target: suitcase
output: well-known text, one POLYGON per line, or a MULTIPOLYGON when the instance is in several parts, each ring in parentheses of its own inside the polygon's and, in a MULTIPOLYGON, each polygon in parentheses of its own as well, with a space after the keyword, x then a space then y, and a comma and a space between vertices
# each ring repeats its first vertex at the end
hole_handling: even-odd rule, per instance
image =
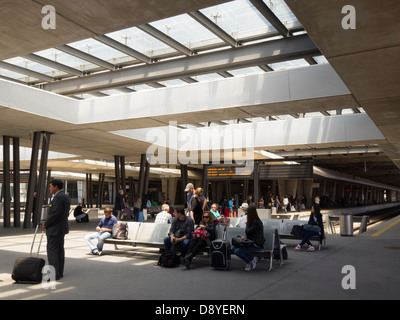
POLYGON ((211 242, 210 249, 210 266, 216 269, 229 270, 231 266, 231 244, 226 238, 226 226, 224 232, 223 239, 217 239, 211 242))
POLYGON ((40 283, 42 280, 42 270, 45 264, 45 260, 39 257, 40 246, 43 238, 44 231, 42 232, 38 249, 37 256, 32 258, 32 252, 35 240, 39 225, 36 228, 33 240, 29 257, 17 258, 14 265, 12 273, 12 279, 17 282, 29 282, 40 283))

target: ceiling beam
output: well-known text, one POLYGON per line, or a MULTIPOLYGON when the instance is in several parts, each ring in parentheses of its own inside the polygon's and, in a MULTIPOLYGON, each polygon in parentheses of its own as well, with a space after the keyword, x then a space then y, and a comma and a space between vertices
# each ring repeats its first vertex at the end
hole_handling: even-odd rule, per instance
POLYGON ((31 77, 50 82, 52 82, 55 80, 54 78, 38 72, 25 68, 12 64, 2 61, 0 61, 0 68, 2 68, 15 72, 31 77))
POLYGON ((86 53, 80 50, 74 48, 67 45, 63 45, 55 48, 59 50, 72 55, 81 59, 92 63, 102 67, 111 71, 116 69, 116 66, 108 62, 86 53))
POLYGON ((187 14, 189 15, 198 22, 221 39, 232 47, 236 47, 240 44, 232 37, 216 24, 209 19, 203 14, 199 11, 194 11, 187 14))
POLYGON ((286 38, 288 37, 292 37, 293 35, 284 25, 279 19, 265 3, 261 0, 250 0, 250 1, 254 6, 271 24, 282 36, 286 38))
POLYGON ((188 56, 190 56, 194 54, 194 52, 185 46, 154 27, 149 24, 145 24, 143 25, 139 25, 138 28, 159 40, 178 51, 188 56))
POLYGON ((223 71, 249 67, 290 60, 319 54, 319 50, 307 34, 299 36, 271 41, 235 48, 171 60, 149 65, 144 65, 116 70, 113 72, 106 72, 90 75, 83 78, 70 79, 47 84, 43 85, 42 89, 60 94, 71 95, 93 91, 103 90, 147 83, 194 76, 203 74, 223 72, 223 71))

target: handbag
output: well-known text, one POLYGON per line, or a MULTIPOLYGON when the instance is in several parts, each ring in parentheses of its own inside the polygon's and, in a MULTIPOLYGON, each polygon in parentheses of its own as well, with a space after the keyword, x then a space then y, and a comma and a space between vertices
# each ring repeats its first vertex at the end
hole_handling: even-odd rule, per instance
POLYGON ((310 231, 319 233, 321 232, 321 228, 317 225, 306 224, 306 226, 305 224, 303 228, 304 230, 305 231, 310 231))
POLYGON ((205 240, 207 240, 209 237, 209 232, 207 230, 203 229, 198 229, 200 230, 195 230, 192 234, 192 239, 205 240))
POLYGON ((292 228, 291 232, 289 233, 297 237, 301 236, 301 234, 303 231, 303 225, 294 225, 292 228))
POLYGON ((232 245, 236 247, 241 248, 256 247, 256 246, 253 240, 247 239, 243 239, 239 236, 235 238, 232 238, 232 245))
POLYGON ((114 225, 112 231, 112 238, 120 240, 126 240, 128 236, 128 226, 126 222, 119 222, 119 223, 114 225))

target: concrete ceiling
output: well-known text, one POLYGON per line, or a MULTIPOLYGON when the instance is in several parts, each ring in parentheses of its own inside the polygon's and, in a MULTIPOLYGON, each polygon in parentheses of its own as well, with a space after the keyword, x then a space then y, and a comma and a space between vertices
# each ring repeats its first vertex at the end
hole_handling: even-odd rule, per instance
POLYGON ((342 8, 350 2, 343 0, 330 1, 308 0, 285 0, 288 5, 307 31, 310 36, 347 86, 355 99, 364 109, 389 142, 380 146, 394 163, 400 168, 400 64, 398 60, 400 56, 400 22, 398 18, 400 14, 400 6, 398 0, 387 0, 383 1, 367 0, 355 2, 354 6, 356 14, 356 29, 342 29, 342 19, 347 15, 342 13, 342 8))
MULTIPOLYGON (((396 0, 379 2, 370 0, 366 0, 355 5, 357 12, 357 30, 343 30, 341 26, 342 14, 341 9, 349 1, 285 0, 318 47, 338 73, 353 95, 343 97, 344 105, 352 107, 363 107, 390 143, 380 145, 387 155, 381 153, 368 159, 370 165, 378 167, 380 163, 385 172, 394 172, 393 162, 400 167, 400 112, 396 110, 400 100, 400 66, 396 58, 400 56, 400 23, 398 19, 400 8, 396 0)), ((143 24, 225 2, 227 0, 217 0, 165 1, 161 0, 141 1, 121 0, 117 1, 101 0, 3 0, 0 9, 0 60, 19 56, 130 27, 143 24), (46 5, 54 5, 57 15, 57 28, 53 30, 44 30, 41 26, 43 15, 40 10, 46 5)), ((151 127, 163 125, 169 121, 166 117, 82 125, 76 125, 6 108, 0 107, 0 135, 21 137, 21 145, 31 147, 30 132, 44 130, 57 133, 51 137, 51 150, 67 153, 75 154, 82 158, 112 160, 113 155, 126 154, 128 161, 137 162, 141 155, 150 147, 148 143, 108 134, 106 131, 120 129, 127 127, 151 127)), ((242 118, 251 115, 269 116, 272 110, 286 109, 295 112, 306 112, 328 110, 338 105, 324 98, 310 101, 308 107, 295 102, 270 106, 268 110, 260 106, 222 110, 219 115, 203 113, 204 120, 226 120, 227 113, 233 118, 242 118)), ((339 169, 346 166, 346 160, 335 157, 321 159, 329 167, 339 169)), ((360 167, 365 161, 354 156, 351 161, 356 166, 360 167)))

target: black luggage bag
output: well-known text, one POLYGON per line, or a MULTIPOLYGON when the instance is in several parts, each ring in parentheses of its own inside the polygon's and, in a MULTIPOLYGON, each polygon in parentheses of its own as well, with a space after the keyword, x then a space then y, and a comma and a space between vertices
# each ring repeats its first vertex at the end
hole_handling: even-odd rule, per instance
POLYGON ((32 252, 35 240, 39 225, 36 228, 36 229, 30 252, 30 256, 28 257, 17 258, 14 265, 12 273, 12 279, 17 282, 29 282, 40 283, 42 280, 42 270, 45 264, 45 260, 38 257, 41 243, 43 238, 44 230, 42 233, 37 253, 37 257, 32 257, 32 252))
POLYGON ((226 225, 224 231, 223 239, 217 239, 211 242, 210 249, 210 266, 216 269, 229 270, 231 266, 231 244, 226 238, 226 225))

